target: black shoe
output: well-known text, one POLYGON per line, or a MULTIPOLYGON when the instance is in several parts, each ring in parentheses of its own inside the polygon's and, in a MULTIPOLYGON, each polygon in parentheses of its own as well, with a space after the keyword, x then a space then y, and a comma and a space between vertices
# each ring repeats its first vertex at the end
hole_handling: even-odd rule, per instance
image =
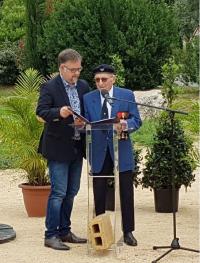
POLYGON ((71 248, 67 246, 68 245, 63 244, 61 240, 55 236, 54 236, 50 238, 45 238, 44 245, 47 247, 49 247, 56 250, 68 250, 71 248))
POLYGON ((124 241, 127 245, 132 246, 137 246, 137 241, 134 237, 132 233, 133 232, 126 232, 128 233, 124 233, 124 241))
POLYGON ((78 237, 70 231, 69 232, 69 233, 65 235, 60 237, 60 238, 63 242, 76 243, 86 243, 87 241, 87 239, 78 237))

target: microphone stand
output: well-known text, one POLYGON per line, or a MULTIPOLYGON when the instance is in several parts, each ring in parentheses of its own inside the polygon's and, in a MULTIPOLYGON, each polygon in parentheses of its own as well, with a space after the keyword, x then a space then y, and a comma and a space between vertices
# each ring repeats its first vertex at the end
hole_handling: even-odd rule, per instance
POLYGON ((153 246, 153 250, 167 248, 165 249, 170 249, 167 251, 162 255, 156 259, 152 261, 152 263, 156 263, 157 262, 168 254, 174 250, 178 250, 179 249, 194 252, 200 253, 200 250, 197 250, 180 246, 179 241, 179 239, 176 234, 176 221, 175 200, 175 184, 174 180, 175 174, 174 151, 173 143, 174 129, 174 117, 176 113, 184 115, 188 115, 188 113, 182 111, 174 110, 167 108, 163 107, 159 107, 146 104, 139 103, 127 100, 115 98, 116 97, 110 97, 106 90, 105 92, 102 92, 102 96, 108 101, 108 100, 113 101, 111 100, 121 101, 133 104, 140 105, 144 107, 154 108, 156 109, 163 110, 169 113, 170 120, 171 126, 171 131, 170 142, 172 146, 171 148, 172 158, 172 169, 171 173, 172 185, 172 201, 173 221, 173 239, 170 246, 153 246))

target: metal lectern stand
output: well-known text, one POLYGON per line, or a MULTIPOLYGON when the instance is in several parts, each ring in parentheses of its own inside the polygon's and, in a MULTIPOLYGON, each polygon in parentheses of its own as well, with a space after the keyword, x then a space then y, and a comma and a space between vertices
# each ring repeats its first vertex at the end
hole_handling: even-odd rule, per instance
MULTIPOLYGON (((111 250, 115 251, 117 257, 120 250, 120 248, 123 244, 123 240, 121 237, 121 210, 120 206, 119 183, 119 177, 118 154, 118 136, 116 131, 114 128, 114 124, 86 124, 86 149, 87 167, 88 189, 88 216, 87 221, 88 225, 88 254, 95 251, 95 250, 92 246, 89 236, 89 224, 95 216, 94 202, 93 197, 93 189, 92 184, 93 178, 100 178, 104 177, 109 178, 114 178, 115 190, 115 208, 111 215, 113 218, 112 222, 114 238, 114 244, 107 250, 111 250), (109 175, 93 176, 91 163, 92 159, 92 142, 93 132, 108 132, 112 132, 113 137, 114 159, 114 175, 109 175)), ((108 213, 110 212, 105 212, 108 213)))

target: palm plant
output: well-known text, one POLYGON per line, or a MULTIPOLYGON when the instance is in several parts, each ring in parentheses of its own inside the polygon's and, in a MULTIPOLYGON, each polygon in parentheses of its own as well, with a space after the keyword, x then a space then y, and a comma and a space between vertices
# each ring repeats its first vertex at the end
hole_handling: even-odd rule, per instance
POLYGON ((12 95, 1 99, 1 105, 3 106, 0 110, 0 138, 5 144, 9 146, 9 154, 14 157, 15 161, 14 166, 25 170, 26 172, 25 176, 29 185, 48 185, 48 178, 46 175, 46 162, 43 158, 37 151, 39 140, 42 130, 42 125, 37 120, 35 114, 35 107, 38 96, 38 90, 40 85, 44 82, 44 78, 38 73, 38 71, 30 68, 19 76, 15 89, 12 95))

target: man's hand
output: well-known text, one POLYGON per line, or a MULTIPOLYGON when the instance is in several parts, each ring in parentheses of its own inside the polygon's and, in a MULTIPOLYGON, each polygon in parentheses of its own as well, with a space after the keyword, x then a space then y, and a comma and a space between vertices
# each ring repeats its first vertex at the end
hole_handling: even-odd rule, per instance
POLYGON ((67 106, 63 106, 60 110, 60 115, 62 118, 66 118, 71 115, 72 115, 72 113, 68 107, 67 106))
POLYGON ((82 120, 78 118, 75 118, 74 120, 74 124, 78 126, 83 126, 84 127, 86 123, 82 120))

